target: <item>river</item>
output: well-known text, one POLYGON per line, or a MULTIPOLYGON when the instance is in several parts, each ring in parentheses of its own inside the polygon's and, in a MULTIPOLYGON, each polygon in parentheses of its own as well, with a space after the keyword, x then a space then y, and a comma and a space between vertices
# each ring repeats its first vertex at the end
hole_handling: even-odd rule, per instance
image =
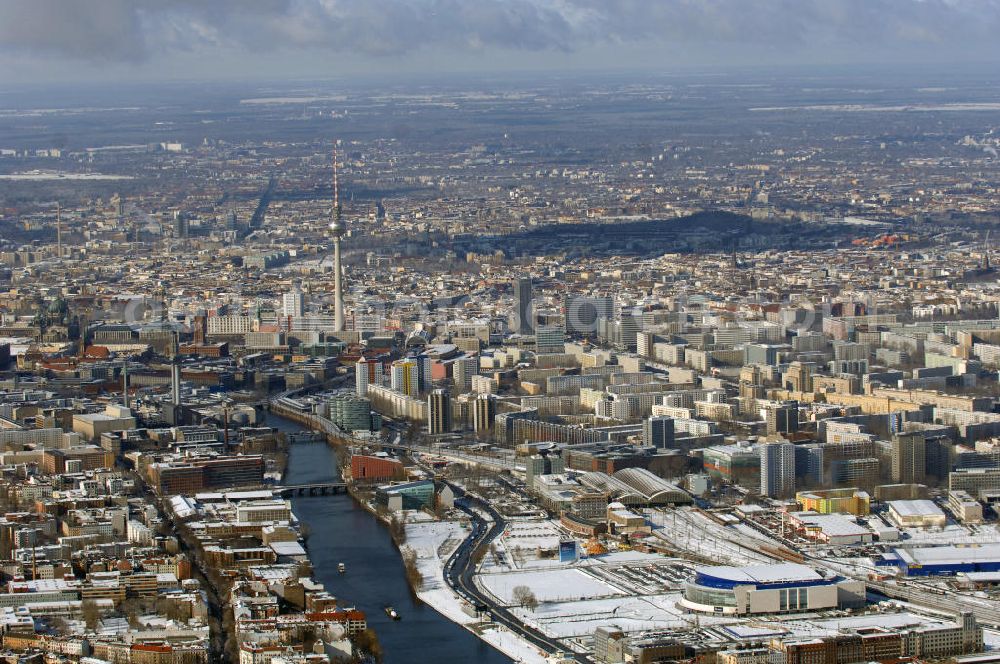
MULTIPOLYGON (((308 550, 316 578, 347 605, 354 605, 366 613, 369 626, 376 632, 387 664, 473 662, 480 664, 509 664, 512 660, 465 629, 413 597, 408 586, 400 556, 385 527, 370 513, 356 504, 350 496, 340 494, 331 496, 297 496, 292 498, 293 512, 309 529, 308 550), (386 605, 392 605, 401 615, 401 621, 392 621, 383 613, 386 605), (345 563, 347 573, 341 574, 336 570, 339 562, 345 563)), ((299 443, 290 448, 286 481, 290 484, 330 481, 335 478, 335 452, 324 443, 299 443)), ((287 432, 301 430, 302 426, 272 414, 268 416, 268 425, 287 432)))

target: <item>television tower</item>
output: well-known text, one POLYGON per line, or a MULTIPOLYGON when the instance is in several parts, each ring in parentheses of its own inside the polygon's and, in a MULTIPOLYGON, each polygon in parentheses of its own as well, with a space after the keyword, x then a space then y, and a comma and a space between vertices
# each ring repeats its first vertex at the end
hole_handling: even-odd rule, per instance
POLYGON ((334 286, 335 290, 334 327, 334 332, 344 332, 344 310, 341 255, 341 240, 343 232, 343 226, 341 220, 341 208, 339 200, 339 192, 337 156, 336 142, 333 152, 333 195, 334 199, 333 218, 330 227, 333 236, 334 250, 334 265, 335 275, 334 286))

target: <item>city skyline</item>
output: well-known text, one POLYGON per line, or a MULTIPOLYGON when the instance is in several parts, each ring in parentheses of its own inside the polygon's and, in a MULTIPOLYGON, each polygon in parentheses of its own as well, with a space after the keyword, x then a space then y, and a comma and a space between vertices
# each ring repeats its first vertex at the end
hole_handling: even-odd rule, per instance
POLYGON ((168 0, 0 1, 0 536, 0 660, 68 664, 623 664, 1000 662, 1000 141, 996 71, 999 0, 168 0))

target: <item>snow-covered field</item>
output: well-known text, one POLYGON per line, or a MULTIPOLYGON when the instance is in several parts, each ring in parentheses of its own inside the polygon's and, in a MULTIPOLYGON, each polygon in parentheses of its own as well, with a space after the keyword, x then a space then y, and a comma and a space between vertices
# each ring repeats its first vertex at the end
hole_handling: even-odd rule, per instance
POLYGON ((415 551, 417 555, 417 566, 423 578, 421 587, 417 594, 420 599, 454 622, 465 625, 476 621, 463 611, 461 602, 444 580, 443 571, 445 563, 457 546, 468 534, 467 529, 457 522, 449 521, 423 521, 418 523, 407 523, 406 527, 407 539, 404 547, 415 551))
POLYGON ((685 619, 683 612, 673 606, 680 598, 679 594, 642 597, 635 596, 567 602, 542 603, 534 612, 527 609, 519 609, 515 612, 526 622, 535 625, 550 635, 560 638, 591 636, 597 627, 612 625, 627 631, 690 627, 691 618, 685 619))
MULTIPOLYGON (((450 620, 462 625, 471 626, 477 620, 463 611, 462 602, 445 582, 443 572, 445 563, 460 543, 468 534, 468 530, 463 524, 453 521, 432 521, 422 513, 410 513, 406 526, 407 540, 404 547, 416 552, 418 568, 423 576, 423 582, 420 590, 417 594, 420 599, 450 620)), ((543 654, 530 644, 506 629, 497 626, 478 632, 480 638, 494 646, 516 661, 528 664, 543 664, 546 660, 543 654)))
POLYGON ((555 569, 481 575, 479 579, 480 585, 496 597, 501 603, 511 604, 514 587, 526 586, 532 591, 539 602, 570 601, 623 595, 622 591, 594 577, 579 569, 565 568, 555 569))
POLYGON ((496 626, 480 633, 480 638, 493 645, 519 663, 528 664, 544 664, 547 660, 545 656, 533 646, 516 635, 500 626, 496 626))

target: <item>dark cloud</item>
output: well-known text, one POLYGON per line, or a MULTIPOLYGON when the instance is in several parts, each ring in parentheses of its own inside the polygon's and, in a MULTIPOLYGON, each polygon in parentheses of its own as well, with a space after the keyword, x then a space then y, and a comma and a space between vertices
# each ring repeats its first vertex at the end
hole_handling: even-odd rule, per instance
POLYGON ((682 51, 739 54, 753 48, 788 52, 791 56, 826 49, 859 50, 870 53, 938 51, 980 57, 1000 54, 996 36, 1000 23, 1000 0, 3 0, 0 4, 0 50, 9 55, 42 56, 96 62, 139 62, 217 47, 251 53, 327 49, 366 57, 401 56, 423 49, 476 54, 498 51, 578 53, 594 46, 645 44, 682 51))

